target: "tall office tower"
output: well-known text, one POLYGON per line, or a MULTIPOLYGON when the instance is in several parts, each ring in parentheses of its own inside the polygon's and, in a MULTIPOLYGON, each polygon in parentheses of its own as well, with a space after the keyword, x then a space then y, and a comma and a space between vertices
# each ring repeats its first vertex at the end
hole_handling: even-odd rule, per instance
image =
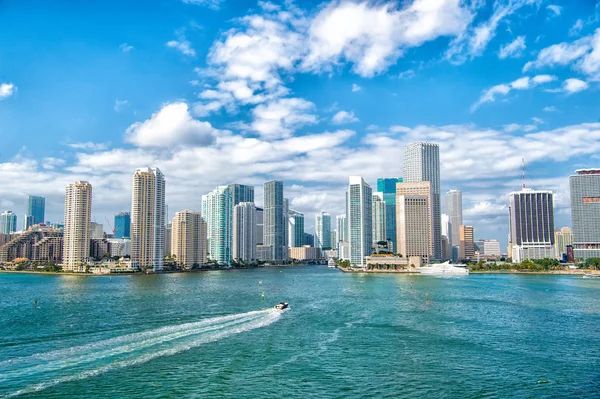
POLYGON ((350 263, 355 266, 366 267, 365 258, 372 254, 372 188, 359 176, 350 176, 347 199, 347 216, 349 239, 350 263))
POLYGON ((285 198, 283 199, 284 223, 284 246, 286 247, 285 252, 285 253, 289 255, 289 252, 287 248, 289 243, 289 199, 285 198))
POLYGON ((451 244, 452 238, 451 240, 452 234, 452 224, 451 226, 449 215, 445 214, 441 214, 441 223, 442 245, 442 258, 445 260, 452 259, 452 248, 451 244))
POLYGON ((553 204, 553 196, 551 191, 539 191, 526 188, 520 191, 511 193, 509 210, 510 220, 510 241, 512 245, 512 262, 520 262, 527 259, 553 258, 555 254, 554 249, 554 227, 553 204))
POLYGON ((423 263, 427 263, 430 258, 431 247, 430 216, 429 195, 409 195, 399 194, 396 198, 396 205, 397 213, 396 217, 397 225, 397 239, 398 245, 397 252, 405 257, 416 256, 421 257, 423 263))
POLYGON ((289 209, 288 226, 289 236, 288 243, 288 247, 292 248, 295 247, 300 247, 305 245, 304 240, 304 215, 296 211, 289 209))
POLYGON ((262 208, 257 207, 257 222, 255 230, 256 234, 256 239, 257 245, 263 245, 264 235, 264 209, 262 208))
POLYGON ((227 186, 219 186, 203 197, 203 215, 207 224, 207 234, 209 258, 216 261, 219 265, 230 265, 232 258, 232 216, 233 210, 231 193, 227 186))
POLYGON ((451 190, 446 193, 446 212, 449 218, 449 222, 451 227, 451 230, 448 236, 450 240, 450 246, 456 247, 460 245, 460 225, 463 225, 462 193, 460 190, 451 190))
POLYGON ((284 219, 283 182, 274 180, 264 183, 264 233, 263 244, 271 247, 272 256, 270 260, 275 261, 287 260, 287 247, 284 241, 285 237, 285 228, 286 222, 284 219))
POLYGON ((331 218, 330 214, 323 211, 315 214, 315 247, 322 249, 332 249, 331 236, 331 218))
POLYGON ((330 241, 332 245, 332 250, 337 250, 337 246, 336 243, 338 242, 337 237, 337 231, 335 230, 331 230, 330 237, 330 241))
POLYGON ((570 176, 571 214, 572 219, 573 241, 573 254, 576 260, 583 260, 594 257, 600 257, 600 169, 582 169, 576 171, 575 175, 570 176))
POLYGON ((375 192, 372 197, 372 213, 373 245, 375 248, 375 244, 380 241, 386 241, 387 237, 387 233, 386 218, 387 220, 386 203, 384 202, 383 193, 381 192, 375 192))
POLYGON ((233 231, 232 238, 233 242, 232 249, 232 258, 238 261, 252 261, 256 259, 256 232, 257 216, 256 207, 253 202, 241 202, 233 207, 233 231))
POLYGON ((173 255, 172 238, 172 220, 169 220, 165 228, 165 242, 164 257, 173 255))
MULTIPOLYGON (((427 222, 427 230, 430 234, 429 243, 429 260, 436 259, 434 250, 433 223, 432 217, 433 211, 431 204, 431 193, 432 195, 431 184, 429 181, 422 181, 420 182, 405 182, 397 184, 397 195, 396 202, 398 205, 400 196, 411 197, 424 197, 429 207, 427 222)), ((401 244, 399 241, 398 244, 399 249, 401 248, 401 244)), ((398 241, 402 238, 399 234, 398 236, 398 241)), ((397 205, 396 210, 399 211, 397 205)), ((419 201, 419 206, 422 204, 419 201)), ((399 217, 397 212, 397 218, 399 217)), ((397 252, 403 254, 402 252, 397 252)))
POLYGON ((175 257, 177 264, 187 269, 191 269, 207 263, 207 228, 206 223, 199 212, 192 212, 189 210, 184 210, 176 213, 174 219, 170 222, 171 228, 171 239, 172 253, 175 257))
POLYGON ((138 168, 135 172, 132 179, 132 193, 131 226, 131 262, 133 268, 146 269, 152 268, 155 273, 161 271, 163 267, 165 244, 165 177, 158 168, 138 168))
POLYGON ((448 237, 444 235, 442 235, 442 259, 445 260, 450 260, 452 256, 450 247, 448 237))
POLYGON ((475 256, 474 234, 474 230, 472 226, 459 225, 460 251, 460 259, 471 259, 475 256))
POLYGON ((25 214, 24 216, 23 223, 23 231, 27 231, 30 227, 34 225, 34 217, 30 215, 25 214))
POLYGON ((314 237, 315 236, 309 233, 304 233, 304 245, 309 245, 307 246, 313 247, 315 246, 314 237))
POLYGON ((393 249, 395 252, 397 248, 396 235, 396 184, 403 182, 403 178, 377 178, 377 191, 383 193, 383 199, 385 203, 386 211, 386 239, 392 240, 393 245, 393 249))
POLYGON ((336 224, 338 235, 338 242, 348 242, 348 231, 347 218, 345 214, 341 215, 336 216, 336 224))
POLYGON ((432 209, 431 216, 431 226, 433 250, 433 259, 441 259, 441 220, 440 185, 440 172, 439 149, 438 144, 418 142, 407 145, 405 149, 404 164, 404 182, 420 182, 427 181, 431 183, 430 205, 432 209))
POLYGON ((10 234, 16 232, 17 228, 17 215, 13 212, 11 210, 7 210, 0 215, 0 233, 5 234, 10 234))
POLYGON ((63 249, 63 269, 73 271, 83 271, 85 267, 80 264, 90 256, 90 226, 92 199, 92 187, 90 183, 86 181, 79 181, 66 186, 64 224, 63 249))
POLYGON ((563 255, 567 255, 567 246, 573 246, 573 235, 572 230, 568 227, 563 227, 559 230, 555 231, 555 255, 558 260, 562 259, 563 255))
POLYGON ((103 239, 104 237, 104 230, 103 225, 95 222, 90 222, 90 239, 103 239))
POLYGON ((232 199, 232 207, 242 202, 254 202, 254 186, 245 185, 239 184, 229 184, 228 187, 231 193, 232 199))
POLYGON ((44 223, 45 215, 45 198, 40 196, 28 196, 27 212, 27 216, 28 215, 33 217, 33 225, 37 224, 44 223))
POLYGON ((114 216, 114 238, 130 238, 130 234, 131 220, 130 212, 120 212, 114 216))

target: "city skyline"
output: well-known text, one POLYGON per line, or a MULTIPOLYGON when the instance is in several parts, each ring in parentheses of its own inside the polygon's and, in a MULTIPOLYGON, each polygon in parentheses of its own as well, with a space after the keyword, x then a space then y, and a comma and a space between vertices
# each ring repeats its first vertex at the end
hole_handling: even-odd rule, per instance
MULTIPOLYGON (((199 210, 199 198, 218 185, 239 182, 255 187, 273 179, 285 181, 290 207, 306 215, 306 230, 313 231, 314 213, 323 209, 332 215, 343 214, 346 176, 361 175, 373 189, 378 178, 402 176, 403 146, 414 141, 430 141, 440 144, 441 193, 457 188, 464 192, 464 224, 473 225, 478 237, 499 239, 505 247, 508 226, 506 197, 519 187, 520 162, 526 158, 528 185, 554 192, 556 226, 570 226, 568 177, 575 169, 598 167, 594 154, 600 149, 600 125, 596 108, 599 66, 593 59, 598 52, 598 9, 593 2, 515 0, 511 8, 502 2, 476 2, 480 7, 470 8, 462 2, 431 4, 431 15, 408 2, 311 3, 283 4, 273 7, 256 1, 212 2, 217 8, 176 0, 161 3, 147 2, 143 13, 133 7, 118 11, 114 2, 65 8, 49 4, 38 5, 43 21, 32 17, 26 2, 12 2, 0 33, 17 39, 0 47, 0 57, 12 60, 0 68, 0 122, 4 138, 0 164, 0 210, 12 210, 22 219, 29 193, 47 198, 46 221, 61 221, 61 188, 78 179, 92 182, 96 196, 92 217, 101 223, 128 208, 130 173, 141 165, 158 165, 169 178, 169 220, 178 209, 199 210), (348 23, 339 26, 341 48, 332 45, 328 31, 339 12, 348 12, 363 29, 355 32, 348 23), (90 34, 72 21, 96 27, 99 15, 109 24, 126 24, 124 31, 90 34), (267 53, 254 63, 246 61, 257 48, 233 45, 241 37, 250 37, 267 53), (35 36, 34 24, 55 34, 44 37, 35 36), (364 55, 384 44, 385 51, 376 53, 370 63, 364 55), (553 58, 561 48, 569 49, 564 59, 553 58), (377 14, 389 24, 372 24, 377 14), (488 32, 480 41, 474 39, 479 31, 488 32), (281 15, 288 15, 295 23, 284 23, 281 15), (29 62, 30 53, 39 55, 36 63, 29 62)), ((261 206, 263 193, 256 191, 256 205, 261 206)))

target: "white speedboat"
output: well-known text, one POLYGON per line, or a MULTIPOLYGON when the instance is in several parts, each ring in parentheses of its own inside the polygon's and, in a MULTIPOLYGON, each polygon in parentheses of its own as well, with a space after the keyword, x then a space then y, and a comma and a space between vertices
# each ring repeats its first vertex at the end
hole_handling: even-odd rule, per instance
POLYGON ((422 274, 427 275, 469 275, 469 270, 467 269, 465 264, 452 264, 449 262, 444 262, 416 268, 416 271, 422 274))
POLYGON ((581 277, 585 278, 589 278, 598 279, 600 278, 600 274, 586 273, 581 277))
POLYGON ((279 304, 275 305, 275 307, 274 308, 278 310, 283 310, 288 308, 288 303, 284 302, 280 302, 279 304))
POLYGON ((336 268, 336 264, 334 260, 332 259, 334 258, 330 258, 328 262, 328 267, 331 268, 336 268))

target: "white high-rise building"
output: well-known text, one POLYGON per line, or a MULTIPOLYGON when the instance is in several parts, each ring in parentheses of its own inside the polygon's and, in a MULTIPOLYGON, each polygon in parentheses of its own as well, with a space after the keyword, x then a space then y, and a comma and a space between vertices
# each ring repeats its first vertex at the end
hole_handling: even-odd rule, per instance
POLYGON ((372 188, 359 176, 350 176, 347 194, 347 213, 348 235, 350 262, 352 266, 366 267, 365 257, 372 255, 372 188))
POLYGON ((65 199, 65 211, 63 245, 63 269, 71 271, 84 271, 85 267, 83 263, 90 255, 90 226, 92 199, 92 187, 90 183, 85 181, 80 181, 67 185, 65 199))
POLYGON ((341 215, 336 216, 336 223, 338 235, 337 240, 338 238, 338 242, 348 242, 348 231, 347 218, 345 214, 341 215))
POLYGON ((238 261, 252 261, 256 259, 256 236, 257 212, 256 207, 253 202, 241 202, 233 207, 233 241, 232 258, 238 261))
POLYGON ((288 248, 301 247, 305 245, 304 237, 304 215, 296 211, 290 209, 288 216, 288 248))
POLYGON ((17 215, 13 212, 11 210, 7 210, 0 215, 0 234, 10 234, 14 233, 17 229, 17 215))
POLYGON ((524 188, 520 191, 511 193, 509 210, 510 218, 510 241, 512 245, 512 262, 520 262, 527 259, 553 258, 555 254, 554 249, 554 229, 553 196, 551 191, 541 191, 524 188))
POLYGON ((131 259, 132 267, 143 270, 151 268, 155 272, 160 272, 163 268, 165 245, 165 209, 165 193, 166 185, 164 176, 158 168, 148 168, 136 168, 132 181, 132 196, 131 223, 131 259))
POLYGON ((315 247, 322 249, 332 249, 331 236, 331 217, 329 213, 324 212, 320 212, 315 214, 315 247))
POLYGON ((275 180, 264 183, 264 205, 263 244, 270 247, 272 255, 270 260, 275 262, 283 260, 287 260, 288 256, 285 230, 288 221, 284 219, 285 214, 284 210, 283 181, 276 181, 275 180))
POLYGON ((232 218, 233 208, 232 204, 233 202, 231 192, 227 186, 218 186, 208 194, 202 197, 202 203, 203 215, 207 224, 207 234, 209 258, 216 261, 219 265, 231 265, 232 255, 232 245, 233 241, 232 228, 233 221, 232 218))
POLYGON ((460 225, 463 225, 462 193, 460 190, 451 190, 446 193, 446 212, 449 218, 450 227, 451 227, 448 237, 452 247, 458 247, 460 244, 460 225))
POLYGON ((187 269, 191 269, 206 264, 207 260, 207 229, 206 224, 200 212, 192 212, 189 210, 185 210, 176 213, 171 223, 171 251, 174 256, 177 264, 187 269))
POLYGON ((404 162, 404 171, 403 182, 421 182, 426 181, 431 183, 430 205, 432 210, 431 225, 431 230, 433 249, 433 259, 442 259, 441 232, 441 210, 440 187, 440 174, 439 145, 431 143, 418 142, 407 145, 405 149, 404 162))
POLYGON ((372 197, 372 216, 373 238, 373 247, 380 241, 386 241, 386 204, 384 201, 384 197, 382 192, 375 192, 372 197))

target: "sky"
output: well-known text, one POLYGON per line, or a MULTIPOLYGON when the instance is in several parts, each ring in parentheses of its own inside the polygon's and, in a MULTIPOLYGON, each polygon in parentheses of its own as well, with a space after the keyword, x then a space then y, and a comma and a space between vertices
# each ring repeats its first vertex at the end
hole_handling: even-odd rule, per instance
POLYGON ((556 228, 570 225, 568 176, 579 168, 599 167, 600 140, 600 2, 593 0, 566 1, 552 0, 260 1, 248 0, 66 1, 0 0, 0 209, 16 211, 21 225, 28 194, 46 196, 46 220, 63 220, 65 185, 78 180, 89 180, 93 187, 92 219, 110 229, 114 213, 131 210, 131 176, 137 167, 159 167, 166 176, 169 219, 180 209, 201 210, 201 197, 218 185, 233 183, 256 185, 256 203, 262 204, 262 183, 274 179, 285 180, 285 193, 293 209, 306 214, 306 231, 314 231, 314 212, 324 211, 333 215, 344 214, 344 195, 350 175, 360 175, 375 189, 377 177, 402 177, 404 145, 416 141, 436 142, 440 145, 442 191, 462 189, 465 223, 475 226, 475 238, 497 239, 506 246, 508 231, 508 194, 521 188, 521 166, 524 158, 527 187, 554 191, 556 228))

